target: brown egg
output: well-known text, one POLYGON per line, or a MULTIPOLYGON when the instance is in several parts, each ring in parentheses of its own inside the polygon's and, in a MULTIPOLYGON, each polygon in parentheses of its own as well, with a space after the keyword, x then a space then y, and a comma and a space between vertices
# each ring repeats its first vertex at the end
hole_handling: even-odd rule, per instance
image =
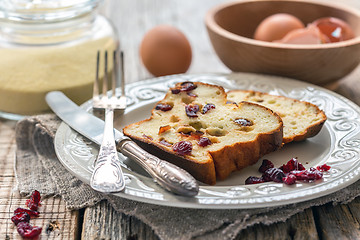
POLYGON ((351 39, 355 37, 355 35, 353 31, 349 25, 344 21, 338 18, 332 17, 325 17, 327 18, 322 18, 315 20, 312 24, 318 27, 320 31, 324 34, 329 38, 330 42, 336 42, 343 41, 351 39))
POLYGON ((277 42, 291 44, 319 44, 326 43, 330 42, 330 41, 327 36, 322 33, 317 27, 313 25, 309 25, 307 28, 301 29, 297 29, 293 30, 286 35, 285 37, 280 40, 276 41, 277 42))
POLYGON ((143 63, 150 73, 156 76, 161 76, 173 74, 185 73, 188 69, 191 63, 192 57, 192 53, 190 44, 185 35, 175 27, 168 25, 160 25, 155 27, 145 34, 140 47, 140 55, 143 63))
POLYGON ((259 40, 271 42, 273 41, 282 39, 287 33, 295 29, 300 29, 305 28, 304 24, 300 20, 294 16, 289 14, 282 13, 278 13, 270 16, 264 19, 258 26, 255 31, 254 39, 259 40))

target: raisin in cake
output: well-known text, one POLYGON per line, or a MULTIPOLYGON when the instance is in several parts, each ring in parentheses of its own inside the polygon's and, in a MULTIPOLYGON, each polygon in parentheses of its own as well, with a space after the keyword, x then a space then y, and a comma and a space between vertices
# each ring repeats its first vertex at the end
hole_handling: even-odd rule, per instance
POLYGON ((164 99, 160 101, 152 111, 152 116, 148 119, 126 126, 123 130, 124 134, 130 137, 139 143, 147 143, 140 145, 148 150, 156 146, 157 151, 162 150, 168 154, 165 160, 171 161, 191 173, 197 180, 212 185, 216 183, 216 179, 224 179, 232 172, 243 168, 257 162, 260 157, 281 147, 282 143, 282 132, 283 126, 281 118, 269 109, 257 104, 245 102, 237 104, 227 104, 227 96, 223 87, 201 83, 184 82, 176 84, 175 88, 169 90, 164 99))
POLYGON ((239 90, 228 91, 228 100, 233 101, 236 103, 243 101, 253 102, 264 106, 271 109, 275 112, 282 118, 284 126, 283 133, 283 142, 288 143, 292 141, 301 141, 307 138, 315 136, 321 129, 327 118, 324 112, 315 105, 308 102, 293 99, 282 96, 277 96, 255 91, 239 90))

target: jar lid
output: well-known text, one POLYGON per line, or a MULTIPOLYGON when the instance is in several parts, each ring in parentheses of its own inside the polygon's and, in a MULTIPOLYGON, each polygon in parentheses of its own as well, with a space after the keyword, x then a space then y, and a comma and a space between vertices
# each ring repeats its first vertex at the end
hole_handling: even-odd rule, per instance
POLYGON ((103 2, 103 0, 0 0, 0 19, 15 22, 23 22, 35 23, 44 22, 61 21, 66 19, 70 19, 90 12, 99 6, 99 4, 103 2))

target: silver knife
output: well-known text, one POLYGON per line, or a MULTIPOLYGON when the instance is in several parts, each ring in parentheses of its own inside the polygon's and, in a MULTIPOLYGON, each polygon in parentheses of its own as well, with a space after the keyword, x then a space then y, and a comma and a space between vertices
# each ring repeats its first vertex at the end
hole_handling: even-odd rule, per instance
MULTIPOLYGON (((173 164, 158 158, 145 151, 129 138, 125 136, 118 130, 114 129, 115 141, 117 146, 117 150, 126 156, 135 161, 140 165, 151 175, 155 182, 167 190, 180 195, 187 196, 193 196, 197 195, 199 191, 199 187, 197 182, 189 173, 173 164)), ((104 121, 90 114, 81 108, 64 95, 62 92, 56 91, 47 93, 46 97, 46 101, 55 114, 73 129, 93 142, 99 145, 101 144, 104 126, 104 121)))

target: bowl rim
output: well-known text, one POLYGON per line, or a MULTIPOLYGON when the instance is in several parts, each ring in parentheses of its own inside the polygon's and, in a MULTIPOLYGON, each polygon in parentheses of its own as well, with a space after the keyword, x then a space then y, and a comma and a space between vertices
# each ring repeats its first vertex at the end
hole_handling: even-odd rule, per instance
POLYGON ((205 24, 208 29, 210 29, 223 37, 224 37, 237 42, 242 42, 251 45, 256 45, 262 47, 274 48, 289 49, 324 49, 344 47, 352 45, 360 44, 360 35, 356 36, 355 38, 343 41, 333 43, 319 44, 290 44, 286 43, 269 42, 263 41, 241 36, 224 29, 215 21, 214 16, 220 11, 228 7, 236 5, 254 2, 292 2, 312 4, 324 6, 342 10, 343 11, 356 15, 360 18, 360 11, 343 4, 333 3, 322 3, 317 1, 307 0, 237 0, 225 3, 217 5, 208 10, 205 16, 205 24))

